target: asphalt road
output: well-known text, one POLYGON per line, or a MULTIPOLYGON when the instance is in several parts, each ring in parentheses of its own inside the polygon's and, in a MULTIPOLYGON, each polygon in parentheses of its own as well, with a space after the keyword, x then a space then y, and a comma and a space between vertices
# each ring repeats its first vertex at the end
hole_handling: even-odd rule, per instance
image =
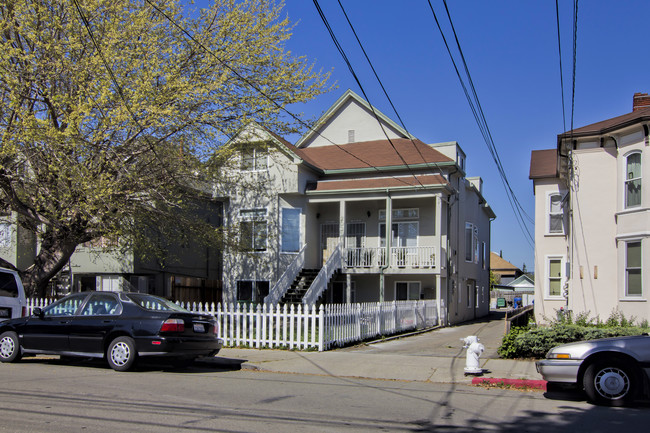
POLYGON ((19 364, 0 364, 0 432, 166 432, 188 431, 263 432, 327 432, 350 431, 463 432, 467 431, 528 432, 568 431, 575 432, 609 432, 625 427, 646 431, 650 422, 650 404, 625 409, 594 407, 570 393, 549 394, 492 388, 480 388, 463 385, 357 379, 320 376, 217 370, 199 365, 182 370, 173 370, 154 365, 146 365, 131 373, 117 373, 100 363, 64 363, 58 360, 28 359, 19 364))

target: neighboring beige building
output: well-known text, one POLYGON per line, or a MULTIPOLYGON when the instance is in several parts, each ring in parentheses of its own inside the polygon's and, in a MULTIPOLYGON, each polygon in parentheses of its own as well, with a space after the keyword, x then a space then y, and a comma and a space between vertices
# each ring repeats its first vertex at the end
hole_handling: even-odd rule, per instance
POLYGON ((319 120, 315 127, 293 145, 255 123, 245 128, 227 145, 240 151, 233 157, 229 183, 216 185, 215 198, 224 202, 224 218, 226 225, 239 229, 239 241, 249 252, 224 251, 224 299, 233 302, 302 302, 310 305, 320 300, 328 302, 370 302, 409 299, 437 299, 441 323, 455 323, 486 315, 489 311, 489 273, 490 221, 496 217, 482 195, 482 179, 465 177, 465 154, 456 142, 425 144, 412 136, 349 89, 319 120))
POLYGON ((557 148, 532 152, 530 174, 534 184, 535 200, 535 305, 537 321, 544 322, 555 318, 559 309, 571 310, 574 316, 582 312, 605 321, 616 310, 631 318, 650 320, 650 304, 647 299, 650 285, 650 189, 644 186, 650 176, 650 97, 646 94, 634 94, 633 112, 558 135, 557 148))

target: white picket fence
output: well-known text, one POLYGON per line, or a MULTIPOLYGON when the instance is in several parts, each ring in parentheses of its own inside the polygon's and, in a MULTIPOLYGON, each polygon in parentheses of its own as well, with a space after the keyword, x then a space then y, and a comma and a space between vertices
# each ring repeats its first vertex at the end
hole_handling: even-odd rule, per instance
MULTIPOLYGON (((223 339, 225 347, 282 348, 303 350, 308 349, 327 350, 336 346, 341 346, 381 336, 386 336, 411 330, 433 327, 438 324, 437 305, 435 299, 421 301, 403 301, 344 304, 331 304, 310 307, 302 305, 274 305, 177 303, 183 307, 193 312, 213 314, 219 323, 219 337, 223 339)), ((43 308, 54 300, 32 298, 27 300, 29 315, 35 307, 43 308)))

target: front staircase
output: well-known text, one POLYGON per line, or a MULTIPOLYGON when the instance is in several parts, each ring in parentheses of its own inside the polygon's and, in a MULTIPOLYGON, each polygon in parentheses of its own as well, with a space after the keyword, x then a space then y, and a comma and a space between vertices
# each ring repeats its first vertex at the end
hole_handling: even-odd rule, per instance
POLYGON ((302 269, 296 277, 290 287, 281 299, 279 304, 301 304, 304 296, 319 272, 319 269, 302 269))

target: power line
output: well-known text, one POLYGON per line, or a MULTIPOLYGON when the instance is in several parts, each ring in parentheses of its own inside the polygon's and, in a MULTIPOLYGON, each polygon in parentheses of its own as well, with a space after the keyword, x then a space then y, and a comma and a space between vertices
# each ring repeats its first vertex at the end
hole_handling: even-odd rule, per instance
POLYGON ((491 135, 474 86, 456 33, 453 24, 446 2, 443 0, 449 21, 451 25, 466 73, 472 87, 473 96, 476 101, 476 105, 471 97, 462 77, 459 70, 441 26, 430 0, 428 0, 431 11, 453 65, 454 69, 462 87, 478 126, 490 153, 495 163, 502 182, 506 191, 506 195, 509 201, 520 227, 531 247, 533 246, 534 239, 525 223, 523 208, 518 200, 507 179, 491 135))
POLYGON ((317 0, 313 0, 313 2, 337 49, 338 50, 365 98, 369 104, 372 112, 379 124, 379 125, 390 144, 400 159, 412 175, 423 188, 424 186, 412 171, 410 167, 396 148, 394 144, 388 135, 366 92, 350 61, 345 51, 339 42, 334 33, 317 0))
POLYGON ((559 6, 559 0, 555 0, 556 14, 556 19, 557 33, 558 45, 559 63, 560 73, 561 95, 562 110, 563 126, 563 131, 566 131, 566 113, 564 97, 563 69, 562 64, 562 55, 561 44, 560 29, 559 6))
MULTIPOLYGON (((392 101, 376 70, 363 45, 340 0, 337 1, 345 17, 348 24, 356 39, 358 44, 362 51, 382 90, 388 101, 399 121, 401 125, 407 133, 409 139, 425 164, 427 164, 425 159, 420 150, 413 140, 413 139, 400 115, 392 101)), ((439 169, 438 163, 434 163, 437 169, 439 169)))
MULTIPOLYGON (((378 167, 374 166, 323 135, 321 132, 315 129, 300 118, 281 105, 267 94, 260 88, 218 57, 214 52, 203 44, 156 5, 149 0, 145 0, 147 3, 184 34, 193 42, 203 50, 212 56, 223 66, 235 75, 239 79, 243 82, 248 85, 279 109, 287 114, 303 126, 323 138, 330 143, 362 163, 378 172, 382 172, 378 167)), ((392 176, 391 177, 407 185, 411 186, 402 179, 392 176)), ((370 106, 374 114, 374 107, 369 103, 370 106)), ((408 164, 402 159, 402 160, 408 168, 408 164)), ((422 186, 421 182, 416 178, 418 182, 422 186)))

